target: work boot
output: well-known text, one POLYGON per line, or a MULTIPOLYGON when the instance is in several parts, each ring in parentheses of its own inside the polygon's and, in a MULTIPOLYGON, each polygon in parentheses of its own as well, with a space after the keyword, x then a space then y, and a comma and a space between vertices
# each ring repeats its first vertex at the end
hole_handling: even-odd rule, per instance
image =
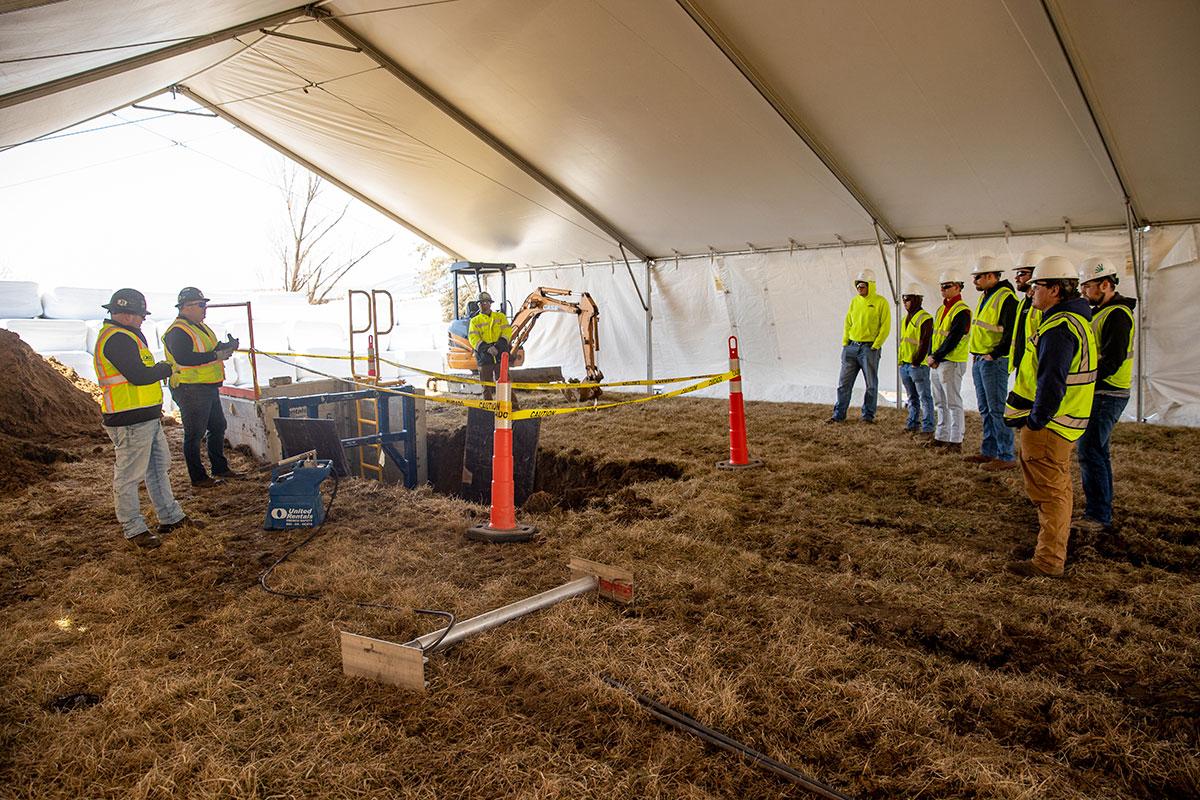
POLYGON ((1006 570, 1011 573, 1023 577, 1033 577, 1062 578, 1062 575, 1055 575, 1044 572, 1031 561, 1023 561, 1011 562, 1006 565, 1006 570))
POLYGON ((184 526, 203 527, 203 525, 185 515, 183 518, 173 523, 158 524, 157 533, 161 536, 168 534, 184 526))
POLYGON ((1016 460, 1007 461, 998 459, 993 459, 988 463, 981 465, 984 471, 994 472, 1017 469, 1018 464, 1016 460))
POLYGON ((237 479, 244 477, 244 473, 236 471, 231 468, 221 472, 213 473, 216 478, 228 480, 237 479))
POLYGON ((965 462, 977 464, 986 464, 995 460, 993 457, 980 454, 974 454, 976 455, 965 456, 962 460, 965 462))
POLYGON ((824 421, 824 424, 828 425, 837 424, 844 422, 845 421, 832 417, 824 421))
POLYGON ((946 453, 961 453, 962 447, 961 443, 947 442, 943 442, 942 445, 946 453))
POLYGON ((154 534, 147 530, 132 537, 128 537, 128 541, 140 548, 149 549, 158 548, 161 544, 161 540, 154 534))
POLYGON ((1093 533, 1112 532, 1112 526, 1104 524, 1090 517, 1085 516, 1071 524, 1073 529, 1093 533))
POLYGON ((220 478, 208 477, 198 481, 192 481, 192 486, 198 488, 211 488, 223 484, 223 480, 220 478))
POLYGON ((934 431, 919 431, 913 433, 914 439, 919 440, 932 441, 934 436, 934 431))
POLYGON ((922 444, 923 447, 938 450, 944 447, 947 443, 932 437, 932 434, 929 439, 922 444))

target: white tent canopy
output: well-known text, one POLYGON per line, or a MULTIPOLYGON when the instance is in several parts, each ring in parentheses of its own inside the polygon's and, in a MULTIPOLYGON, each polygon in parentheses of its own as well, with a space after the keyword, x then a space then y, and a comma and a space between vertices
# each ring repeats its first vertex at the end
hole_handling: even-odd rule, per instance
MULTIPOLYGON (((457 257, 528 265, 621 263, 622 253, 654 262, 657 336, 698 312, 672 297, 676 254, 706 256, 683 264, 760 264, 741 278, 750 287, 805 287, 825 319, 837 320, 847 295, 823 245, 880 271, 883 252, 895 276, 897 252, 921 275, 920 242, 956 236, 929 264, 984 247, 952 244, 978 236, 1057 236, 1068 252, 1077 248, 1082 230, 1108 231, 1096 245, 1142 251, 1124 228, 1176 226, 1147 244, 1147 279, 1161 244, 1200 219, 1200 102, 1200 4, 1192 0, 859 0, 460 0, 437 3, 397 0, 335 0, 306 7, 268 0, 0 1, 0 149, 68 127, 173 86, 347 189, 457 257)), ((640 305, 628 315, 606 314, 604 324, 641 332, 640 305)), ((1193 380, 1177 402, 1200 403, 1200 380, 1193 380)), ((781 326, 788 308, 759 303, 781 326)), ((1011 237, 988 242, 989 252, 1009 252, 1011 237)), ((720 306, 736 317, 747 292, 720 306)), ((784 368, 763 379, 782 388, 784 368)), ((825 378, 795 381, 819 389, 830 381, 825 378)))

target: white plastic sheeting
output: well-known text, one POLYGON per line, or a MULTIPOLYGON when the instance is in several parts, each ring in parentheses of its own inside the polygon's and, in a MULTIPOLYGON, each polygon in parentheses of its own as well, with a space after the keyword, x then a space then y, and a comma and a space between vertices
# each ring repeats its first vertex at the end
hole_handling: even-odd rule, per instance
MULTIPOLYGON (((113 291, 99 288, 65 287, 54 287, 44 292, 42 296, 43 315, 50 319, 103 319, 109 314, 102 306, 110 301, 113 291)), ((158 311, 151 307, 150 311, 158 311)))
POLYGON ((80 320, 21 319, 0 320, 0 325, 16 334, 36 352, 43 354, 58 351, 83 351, 87 350, 88 328, 86 323, 80 320))
POLYGON ((41 316, 42 312, 42 306, 37 283, 24 281, 0 281, 0 318, 31 318, 41 316))

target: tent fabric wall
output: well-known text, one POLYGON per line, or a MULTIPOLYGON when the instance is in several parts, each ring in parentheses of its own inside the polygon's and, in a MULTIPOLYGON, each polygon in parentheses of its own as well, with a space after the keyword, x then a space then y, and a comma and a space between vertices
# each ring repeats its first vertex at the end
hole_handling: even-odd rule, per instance
MULTIPOLYGON (((833 403, 837 380, 843 316, 853 294, 853 277, 863 267, 876 271, 878 292, 891 300, 877 248, 850 247, 662 261, 653 269, 654 376, 665 377, 724 371, 727 364, 727 337, 734 332, 739 338, 746 399, 752 400, 833 403)), ((1193 311, 1200 303, 1200 227, 1185 226, 1151 230, 1146 237, 1148 300, 1145 329, 1145 414, 1154 421, 1196 425, 1200 416, 1200 323, 1193 311)), ((535 286, 553 286, 592 293, 600 309, 600 351, 597 360, 608 381, 645 378, 645 317, 623 263, 519 271, 509 276, 509 297, 516 305, 535 286)), ((937 276, 945 268, 966 272, 980 255, 995 255, 1009 269, 1024 250, 1035 249, 1076 262, 1097 254, 1125 264, 1130 242, 1124 234, 1082 234, 931 242, 903 247, 900 280, 924 285, 928 310, 938 304, 937 276)), ((544 315, 527 342, 527 360, 532 365, 561 364, 569 377, 583 376, 578 330, 568 315, 544 315)), ((894 318, 880 364, 881 402, 894 401, 896 387, 894 318)), ((1137 297, 1134 275, 1128 265, 1122 270, 1120 292, 1137 297)), ((967 407, 974 408, 974 389, 969 371, 962 386, 967 407)), ((715 397, 726 396, 728 387, 718 385, 700 394, 715 397)), ((968 284, 963 297, 973 307, 978 295, 968 284)), ((1135 404, 1131 402, 1125 417, 1134 417, 1135 404)), ((861 377, 854 402, 861 400, 861 377)), ((893 254, 888 250, 889 265, 895 270, 893 254)))

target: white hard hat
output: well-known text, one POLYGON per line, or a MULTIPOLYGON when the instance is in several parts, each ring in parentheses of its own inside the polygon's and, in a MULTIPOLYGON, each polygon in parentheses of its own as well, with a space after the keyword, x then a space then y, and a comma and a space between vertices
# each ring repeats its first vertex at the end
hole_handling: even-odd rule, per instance
POLYGON ((1034 250, 1029 250, 1023 252, 1017 265, 1013 271, 1018 271, 1036 268, 1037 264, 1041 262, 1045 257, 1040 251, 1034 250))
POLYGON ((484 291, 479 294, 478 298, 478 302, 482 303, 486 302, 489 303, 493 302, 493 299, 489 292, 484 291))
POLYGON ((875 282, 876 276, 873 270, 869 269, 862 269, 856 276, 854 280, 855 283, 860 282, 875 282))
POLYGON ((952 283, 963 284, 964 282, 962 275, 957 270, 944 270, 939 276, 938 282, 941 284, 952 283))
POLYGON ((1069 259, 1059 256, 1051 256, 1042 260, 1037 266, 1031 279, 1034 283, 1044 280, 1078 280, 1078 272, 1069 259))
POLYGON ((1107 277, 1114 280, 1117 276, 1117 270, 1112 261, 1108 259, 1097 257, 1087 258, 1080 266, 1079 277, 1080 282, 1086 282, 1107 277))
POLYGON ((989 256, 982 256, 977 261, 970 275, 976 275, 990 273, 998 273, 1002 271, 995 257, 989 256))
POLYGON ((924 290, 920 285, 914 282, 907 283, 901 296, 913 296, 924 297, 924 290))

